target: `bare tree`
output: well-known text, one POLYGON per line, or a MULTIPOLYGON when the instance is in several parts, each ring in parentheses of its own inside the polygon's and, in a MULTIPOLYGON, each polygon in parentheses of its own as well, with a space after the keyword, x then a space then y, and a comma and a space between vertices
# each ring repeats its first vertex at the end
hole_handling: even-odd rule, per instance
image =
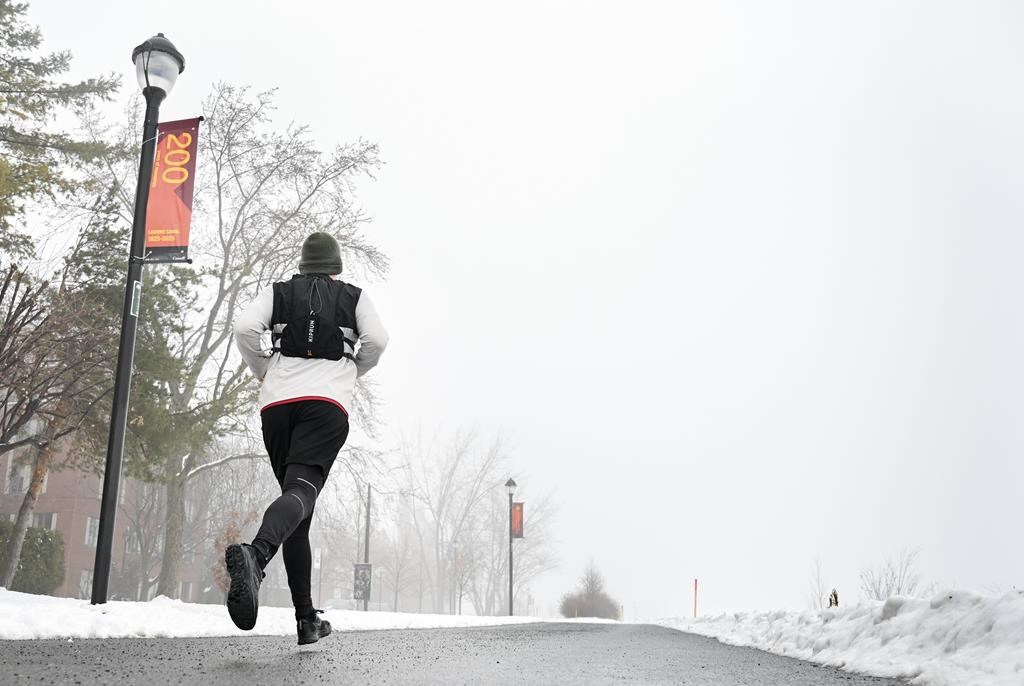
POLYGON ((30 444, 32 440, 16 439, 35 417, 44 400, 34 393, 37 385, 34 381, 35 360, 46 356, 35 352, 34 347, 39 343, 34 335, 46 318, 45 301, 46 282, 34 283, 28 275, 11 264, 4 273, 0 289, 0 312, 3 318, 0 322, 0 378, 5 379, 1 388, 3 409, 0 415, 0 454, 30 444))
MULTIPOLYGON (((0 454, 22 447, 31 448, 31 479, 16 517, 14 531, 7 545, 5 569, 0 569, 0 586, 9 587, 13 581, 20 559, 22 548, 37 500, 57 450, 58 440, 82 429, 109 388, 109 369, 104 351, 109 345, 109 331, 95 322, 96 309, 85 293, 70 289, 64 279, 55 289, 44 283, 35 287, 25 284, 27 278, 12 266, 7 270, 0 285, 0 366, 6 374, 0 387, 0 454)), ((77 453, 64 453, 64 461, 70 461, 77 453)))
POLYGON ((814 561, 814 565, 810 579, 807 595, 807 600, 810 607, 814 609, 825 609, 826 599, 829 592, 824 576, 820 557, 815 557, 814 561))
POLYGON ((885 600, 893 596, 913 596, 919 588, 920 580, 915 568, 919 553, 918 549, 905 548, 896 555, 888 558, 876 569, 865 569, 860 573, 861 589, 867 598, 873 600, 885 600))
POLYGON ((189 472, 182 543, 182 550, 203 561, 205 568, 209 569, 215 585, 224 590, 228 578, 223 563, 223 554, 227 545, 242 540, 258 526, 265 504, 271 500, 278 489, 262 449, 248 436, 232 436, 216 441, 207 451, 208 462, 189 472))
MULTIPOLYGON (((470 595, 477 614, 489 615, 498 614, 508 607, 508 506, 506 494, 500 487, 495 487, 490 493, 487 506, 478 510, 472 529, 474 534, 473 555, 474 572, 470 581, 470 595)), ((515 541, 514 594, 515 598, 541 574, 553 568, 556 563, 550 529, 550 524, 555 512, 554 498, 549 494, 530 497, 527 479, 520 478, 520 493, 524 496, 525 504, 524 538, 515 541)))
MULTIPOLYGON (((314 147, 303 127, 289 127, 283 134, 268 130, 271 102, 269 93, 250 99, 244 90, 218 85, 203 107, 210 122, 205 132, 206 164, 211 181, 198 194, 200 213, 207 213, 217 231, 196 244, 202 259, 212 266, 205 271, 209 305, 199 327, 188 331, 177 350, 181 360, 187 361, 185 378, 172 391, 172 408, 183 413, 198 404, 214 401, 231 408, 249 380, 231 345, 231 325, 243 297, 281 276, 296 262, 302 240, 311 230, 330 230, 348 255, 374 269, 384 270, 387 260, 359 235, 364 218, 351 206, 349 184, 354 175, 367 172, 377 164, 375 146, 362 143, 341 148, 326 158, 314 147)), ((196 451, 167 461, 169 500, 166 543, 159 591, 173 593, 181 544, 182 504, 188 474, 204 456, 196 451)))
POLYGON ((0 277, 0 454, 26 446, 42 449, 79 429, 87 416, 105 394, 108 383, 104 383, 105 358, 101 353, 109 344, 108 333, 94 319, 95 309, 88 300, 71 290, 62 282, 55 286, 46 281, 36 281, 12 264, 0 277))
MULTIPOLYGON (((414 441, 405 440, 400 450, 402 482, 400 490, 408 495, 399 501, 405 510, 398 526, 408 529, 410 542, 416 555, 415 578, 426 582, 419 585, 421 607, 425 588, 429 593, 429 608, 435 612, 457 612, 462 597, 468 595, 477 614, 494 614, 507 607, 508 551, 508 503, 503 484, 507 478, 506 448, 500 437, 485 445, 473 432, 459 432, 448 441, 436 436, 426 441, 421 433, 414 441)), ((516 541, 515 594, 555 564, 548 525, 555 508, 551 497, 538 495, 529 502, 526 512, 527 537, 516 541)))
POLYGON ((400 598, 403 592, 410 587, 413 580, 411 573, 416 554, 415 534, 408 518, 408 510, 403 507, 390 507, 390 513, 393 518, 393 530, 385 535, 382 548, 382 555, 384 574, 382 575, 389 583, 392 594, 392 610, 396 612, 400 610, 400 598))
POLYGON ((587 566, 576 591, 565 595, 562 599, 560 609, 561 614, 566 617, 595 617, 613 619, 621 619, 621 606, 606 592, 603 578, 592 561, 587 566))
MULTIPOLYGON (((174 596, 185 531, 185 507, 188 483, 210 459, 209 446, 219 434, 244 433, 253 398, 249 377, 232 344, 232 320, 250 295, 285 275, 295 265, 303 238, 312 231, 327 231, 339 239, 348 272, 382 274, 387 271, 387 258, 361 234, 367 218, 353 205, 352 185, 358 176, 370 174, 379 164, 376 145, 361 141, 323 153, 313 143, 306 127, 273 125, 273 93, 250 94, 247 90, 218 83, 204 103, 205 122, 201 140, 194 210, 193 252, 198 268, 190 278, 166 269, 150 269, 151 279, 180 279, 178 306, 183 318, 159 335, 181 372, 158 380, 166 406, 160 412, 173 424, 177 441, 167 441, 161 455, 153 454, 152 477, 163 482, 167 494, 159 593, 174 596)), ((131 215, 135 168, 112 159, 107 168, 119 186, 124 221, 131 215)), ((124 141, 137 140, 137 133, 131 125, 123 134, 124 141)), ((372 407, 372 394, 362 393, 358 399, 372 407)), ((259 454, 239 453, 238 460, 259 454)))
POLYGON ((120 587, 115 590, 115 594, 135 600, 147 600, 157 580, 158 565, 162 548, 162 537, 159 533, 164 514, 164 490, 155 484, 148 484, 132 480, 124 482, 125 495, 117 510, 126 523, 127 536, 121 569, 120 587))
POLYGON ((431 570, 434 584, 432 591, 433 609, 437 612, 453 611, 452 600, 455 587, 454 574, 457 550, 466 548, 472 516, 484 503, 497 482, 498 467, 504 459, 504 447, 500 437, 484 448, 478 447, 475 434, 471 432, 460 432, 447 444, 425 446, 421 439, 415 447, 406 444, 403 448, 404 464, 408 490, 416 501, 412 513, 421 555, 421 563, 431 570))

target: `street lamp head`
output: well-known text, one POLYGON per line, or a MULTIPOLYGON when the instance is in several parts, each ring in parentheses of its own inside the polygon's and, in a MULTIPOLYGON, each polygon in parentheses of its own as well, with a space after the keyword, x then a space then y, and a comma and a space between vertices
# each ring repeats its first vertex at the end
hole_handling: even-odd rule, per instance
POLYGON ((517 485, 515 481, 511 478, 504 484, 508 490, 509 494, 513 494, 517 485))
POLYGON ((175 83, 177 77, 184 69, 184 58, 175 47, 162 33, 158 34, 139 45, 133 50, 132 59, 136 67, 136 73, 139 86, 144 90, 148 88, 158 88, 168 95, 175 83))

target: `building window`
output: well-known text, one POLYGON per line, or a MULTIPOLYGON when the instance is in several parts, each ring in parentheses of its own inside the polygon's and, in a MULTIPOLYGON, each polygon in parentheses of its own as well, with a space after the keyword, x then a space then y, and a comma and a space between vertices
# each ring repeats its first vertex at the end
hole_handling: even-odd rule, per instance
MULTIPOLYGON (((31 521, 29 525, 31 527, 43 528, 49 530, 57 530, 57 513, 33 513, 31 521)), ((0 517, 4 518, 14 524, 17 519, 17 513, 2 513, 0 517)))
POLYGON ((91 517, 87 517, 87 522, 85 540, 85 545, 92 547, 96 547, 98 538, 99 519, 91 517))
POLYGON ((57 517, 57 513, 34 513, 33 515, 32 526, 49 530, 56 530, 57 517))
POLYGON ((139 535, 135 526, 129 526, 127 533, 127 552, 133 554, 139 554, 141 551, 141 544, 139 535))
POLYGON ((23 495, 27 492, 31 479, 31 469, 30 465, 17 463, 13 455, 9 461, 6 476, 4 493, 8 495, 23 495))
MULTIPOLYGON (((6 464, 4 486, 3 493, 7 495, 24 495, 27 491, 31 482, 33 470, 32 462, 28 457, 34 448, 29 445, 15 450, 10 453, 6 464)), ((46 492, 48 473, 44 478, 40 491, 41 494, 46 492)))
POLYGON ((79 575, 78 592, 78 597, 83 599, 91 597, 91 593, 93 581, 93 570, 81 570, 79 575))

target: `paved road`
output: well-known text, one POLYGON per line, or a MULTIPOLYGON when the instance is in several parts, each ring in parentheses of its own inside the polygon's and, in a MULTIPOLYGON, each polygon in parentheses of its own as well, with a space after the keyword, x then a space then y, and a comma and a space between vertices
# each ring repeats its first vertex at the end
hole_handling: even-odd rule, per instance
POLYGON ((67 684, 236 684, 248 686, 259 684, 507 684, 526 686, 537 684, 685 684, 689 686, 896 686, 899 681, 854 675, 750 649, 722 645, 713 640, 654 626, 605 624, 534 624, 491 628, 339 632, 313 645, 299 648, 292 637, 248 637, 244 638, 0 641, 0 680, 4 685, 52 683, 67 684))

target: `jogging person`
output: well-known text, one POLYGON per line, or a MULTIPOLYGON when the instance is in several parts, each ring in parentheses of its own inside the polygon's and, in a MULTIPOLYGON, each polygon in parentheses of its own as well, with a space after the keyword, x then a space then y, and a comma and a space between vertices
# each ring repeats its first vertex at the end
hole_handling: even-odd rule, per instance
POLYGON ((226 608, 237 627, 252 630, 257 618, 259 589, 268 563, 281 547, 295 611, 299 645, 313 643, 331 632, 330 622, 320 619, 311 599, 311 553, 308 535, 315 502, 349 433, 348 413, 356 379, 375 367, 389 340, 370 298, 360 289, 333 277, 343 272, 338 242, 329 234, 317 232, 307 237, 302 246, 298 275, 263 290, 234 323, 235 341, 246 364, 261 383, 259 398, 264 442, 282 494, 266 509, 261 525, 251 544, 228 545, 224 559, 231 579, 226 608), (267 351, 264 341, 267 331, 273 347, 267 351))

